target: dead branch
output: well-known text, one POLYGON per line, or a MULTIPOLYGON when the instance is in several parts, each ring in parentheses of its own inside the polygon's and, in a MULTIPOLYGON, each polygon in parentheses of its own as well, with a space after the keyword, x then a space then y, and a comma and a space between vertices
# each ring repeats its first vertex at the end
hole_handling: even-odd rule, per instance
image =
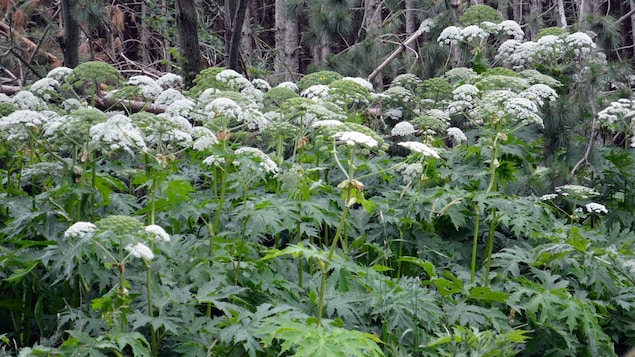
MULTIPOLYGON (((19 40, 19 42, 28 47, 33 52, 37 51, 40 47, 32 41, 26 37, 16 31, 10 27, 10 25, 3 21, 0 21, 0 32, 4 34, 7 38, 10 35, 14 37, 19 40)), ((49 63, 55 62, 58 60, 56 56, 48 52, 44 52, 46 56, 49 63)))
POLYGON ((134 113, 143 111, 155 114, 159 114, 165 112, 166 106, 135 100, 128 100, 122 99, 108 98, 97 96, 94 98, 96 107, 102 110, 123 110, 127 112, 134 112, 134 113))
POLYGON ((421 25, 418 30, 415 32, 404 42, 385 60, 367 77, 367 80, 370 81, 375 77, 393 60, 406 48, 416 40, 420 36, 427 31, 427 28, 421 25))

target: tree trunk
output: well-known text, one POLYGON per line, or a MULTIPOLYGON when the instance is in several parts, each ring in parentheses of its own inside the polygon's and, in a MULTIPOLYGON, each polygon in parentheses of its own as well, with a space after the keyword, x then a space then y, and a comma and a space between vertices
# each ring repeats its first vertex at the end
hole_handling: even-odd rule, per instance
POLYGON ((558 0, 557 4, 558 18, 558 23, 559 27, 564 28, 565 28, 569 25, 567 25, 567 20, 565 10, 564 1, 562 0, 558 0))
POLYGON ((139 47, 141 48, 141 61, 142 65, 146 66, 150 64, 150 58, 149 53, 150 49, 148 48, 150 37, 150 32, 148 24, 146 20, 148 13, 148 8, 145 2, 141 2, 141 24, 139 37, 141 43, 139 47))
POLYGON ((284 44, 285 56, 285 63, 286 69, 285 76, 285 80, 290 81, 295 81, 299 75, 300 69, 300 48, 299 25, 297 19, 286 17, 285 26, 284 44))
POLYGON ((245 54, 249 56, 249 62, 254 62, 259 56, 257 52, 257 47, 254 34, 252 21, 257 22, 257 13, 256 4, 254 0, 249 0, 246 7, 245 18, 242 25, 241 41, 241 45, 243 50, 245 54))
POLYGON ((61 0, 61 10, 64 29, 62 36, 59 40, 64 59, 64 66, 71 68, 75 68, 79 63, 80 26, 74 14, 76 10, 77 4, 77 0, 61 0))
POLYGON ((283 80, 287 71, 285 67, 286 61, 286 44, 285 40, 286 36, 286 23, 285 8, 286 0, 275 0, 275 12, 274 16, 275 30, 274 34, 275 46, 274 69, 276 78, 279 80, 283 80))
POLYGON ((406 33, 411 36, 417 29, 417 23, 415 14, 416 12, 416 0, 405 0, 405 15, 406 33))
POLYGON ((225 66, 230 69, 239 70, 239 59, 241 39, 241 30, 244 22, 248 0, 238 0, 234 1, 230 0, 225 0, 225 13, 228 32, 226 38, 226 62, 225 66))
POLYGON ((186 87, 190 87, 194 79, 201 69, 201 60, 198 33, 196 5, 194 0, 176 0, 176 18, 177 22, 179 47, 183 58, 182 68, 184 73, 183 79, 186 87))
MULTIPOLYGON (((542 21, 538 20, 541 26, 535 26, 531 24, 527 26, 527 30, 525 31, 527 40, 536 40, 539 30, 542 26, 542 21)), ((541 14, 543 10, 542 8, 542 4, 540 0, 531 0, 530 5, 530 13, 535 14, 541 14)))
MULTIPOLYGON (((630 10, 629 12, 631 13, 630 17, 631 27, 631 32, 630 37, 631 35, 631 43, 635 45, 635 1, 633 0, 629 0, 630 10)), ((635 46, 632 47, 633 55, 635 58, 635 46)))

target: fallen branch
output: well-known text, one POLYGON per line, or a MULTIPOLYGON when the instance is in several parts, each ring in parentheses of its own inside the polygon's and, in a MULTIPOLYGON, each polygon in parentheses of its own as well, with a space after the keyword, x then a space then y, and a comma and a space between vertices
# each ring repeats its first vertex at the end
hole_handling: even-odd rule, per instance
MULTIPOLYGON (((3 21, 0 21, 0 31, 7 37, 13 37, 19 40, 19 42, 28 47, 31 51, 35 52, 41 47, 26 37, 19 33, 13 29, 8 24, 3 21)), ((48 52, 44 52, 49 62, 50 63, 58 61, 56 56, 48 52)))
MULTIPOLYGON (((139 112, 143 111, 155 114, 159 114, 165 112, 167 107, 165 105, 161 105, 135 100, 130 100, 110 98, 96 96, 94 99, 95 107, 96 107, 102 110, 123 110, 129 112, 139 112)), ((89 98, 89 103, 91 100, 89 98)))
MULTIPOLYGON (((370 74, 367 78, 368 81, 370 81, 374 78, 393 60, 406 48, 416 40, 420 36, 427 31, 427 26, 420 26, 418 30, 415 32, 404 42, 370 74)), ((424 21, 422 25, 426 22, 424 21)))

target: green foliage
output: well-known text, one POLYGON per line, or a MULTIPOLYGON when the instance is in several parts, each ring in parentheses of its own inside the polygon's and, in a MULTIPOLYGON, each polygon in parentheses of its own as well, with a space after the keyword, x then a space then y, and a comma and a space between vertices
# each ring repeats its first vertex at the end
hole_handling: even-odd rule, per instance
POLYGON ((122 79, 118 70, 108 63, 96 61, 88 61, 80 64, 67 76, 63 88, 65 88, 69 86, 75 90, 82 92, 86 91, 88 94, 95 95, 100 89, 100 85, 118 86, 122 80, 122 79))
POLYGON ((552 36, 560 36, 569 34, 568 30, 561 27, 547 27, 539 30, 537 37, 537 40, 545 36, 551 35, 552 36))
POLYGON ((272 88, 264 94, 263 101, 265 108, 270 109, 275 109, 281 107, 282 103, 289 99, 294 98, 299 96, 296 92, 291 89, 283 87, 276 87, 272 88))
POLYGON ((437 77, 439 78, 432 78, 424 80, 422 84, 418 86, 417 90, 423 98, 429 99, 436 103, 451 99, 452 95, 453 88, 451 84, 444 78, 437 77))
POLYGON ((331 71, 319 71, 310 73, 302 77, 297 83, 298 88, 301 92, 310 87, 319 84, 324 85, 328 85, 332 82, 343 78, 341 74, 331 71))
POLYGON ((218 73, 219 73, 226 69, 222 67, 209 67, 199 72, 193 82, 194 86, 190 89, 190 93, 192 97, 196 98, 206 89, 211 88, 215 88, 220 90, 227 89, 226 85, 218 81, 216 77, 218 73))
POLYGON ((18 109, 11 103, 2 102, 1 104, 0 102, 0 116, 6 116, 12 113, 18 109))
POLYGON ((475 25, 479 25, 485 21, 491 22, 497 24, 503 21, 503 17, 500 13, 490 6, 486 5, 475 5, 467 8, 464 12, 460 19, 460 23, 464 26, 475 25))

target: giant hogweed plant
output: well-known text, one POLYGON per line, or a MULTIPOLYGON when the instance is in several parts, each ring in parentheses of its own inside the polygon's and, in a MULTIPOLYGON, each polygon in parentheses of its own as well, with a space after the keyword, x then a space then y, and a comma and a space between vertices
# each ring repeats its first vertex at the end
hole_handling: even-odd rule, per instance
MULTIPOLYGON (((555 100, 554 78, 530 72, 457 68, 432 81, 403 75, 381 94, 362 79, 345 78, 329 72, 317 73, 298 83, 283 83, 273 88, 261 80, 250 81, 233 71, 216 68, 202 71, 190 93, 174 89, 178 78, 129 78, 124 92, 167 107, 163 114, 103 112, 80 101, 58 101, 41 83, 7 100, 17 110, 0 119, 2 131, 2 267, 0 336, 6 353, 28 355, 121 355, 262 356, 285 355, 525 355, 614 354, 613 349, 633 342, 628 328, 633 284, 633 233, 623 219, 612 218, 613 210, 631 198, 622 161, 614 154, 601 177, 557 189, 540 199, 531 194, 549 192, 538 153, 542 113, 555 100)), ((77 91, 98 84, 97 64, 63 72, 77 91)), ((495 28, 513 36, 511 23, 502 23, 495 28)), ((116 80, 109 68, 103 78, 116 80)))

